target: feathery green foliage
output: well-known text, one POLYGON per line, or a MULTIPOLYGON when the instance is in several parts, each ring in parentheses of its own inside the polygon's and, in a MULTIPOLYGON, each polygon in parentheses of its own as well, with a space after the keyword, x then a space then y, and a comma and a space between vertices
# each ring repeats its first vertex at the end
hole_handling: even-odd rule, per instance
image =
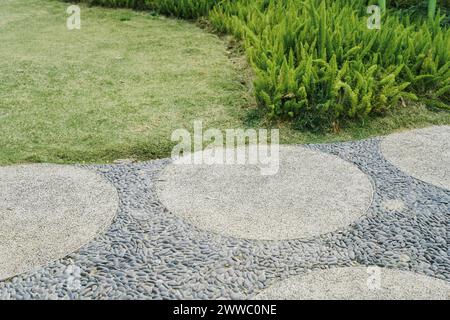
POLYGON ((435 105, 443 106, 449 103, 448 83, 450 76, 450 31, 440 27, 440 16, 429 22, 417 24, 395 15, 385 15, 381 30, 369 30, 366 25, 367 16, 360 14, 355 5, 349 5, 347 1, 328 1, 308 0, 301 2, 292 0, 274 1, 241 0, 222 4, 214 8, 209 18, 220 31, 232 33, 243 40, 256 75, 255 93, 259 103, 267 108, 269 115, 277 117, 292 117, 306 126, 326 125, 344 119, 363 117, 371 113, 383 113, 388 108, 396 105, 399 99, 417 99, 417 96, 436 101, 435 105))

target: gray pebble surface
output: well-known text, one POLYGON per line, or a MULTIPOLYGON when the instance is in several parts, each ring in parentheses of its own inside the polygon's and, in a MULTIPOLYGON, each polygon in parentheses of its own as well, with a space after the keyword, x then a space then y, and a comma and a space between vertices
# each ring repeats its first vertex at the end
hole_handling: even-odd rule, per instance
POLYGON ((312 270, 354 266, 377 266, 418 273, 450 282, 450 253, 448 242, 450 235, 450 191, 420 181, 402 172, 385 159, 380 151, 380 138, 365 141, 307 146, 312 149, 335 155, 355 165, 372 179, 374 191, 373 202, 367 213, 348 227, 309 239, 270 241, 239 239, 201 230, 167 211, 156 198, 155 186, 160 172, 171 161, 166 159, 140 163, 117 165, 96 165, 82 166, 102 174, 117 188, 120 200, 118 215, 108 230, 77 251, 53 263, 0 282, 0 299, 251 299, 270 286, 289 277, 302 275, 312 270), (79 270, 77 276, 73 277, 73 270, 79 270))

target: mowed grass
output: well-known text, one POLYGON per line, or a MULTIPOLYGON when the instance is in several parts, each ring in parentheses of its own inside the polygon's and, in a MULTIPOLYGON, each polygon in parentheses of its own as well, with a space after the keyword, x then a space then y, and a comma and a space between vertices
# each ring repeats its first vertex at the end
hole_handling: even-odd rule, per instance
POLYGON ((296 131, 290 123, 271 123, 257 112, 246 85, 243 85, 244 73, 229 59, 225 42, 191 23, 152 15, 144 12, 81 6, 82 30, 68 31, 66 27, 66 3, 48 0, 1 0, 0 8, 0 164, 39 162, 63 163, 106 162, 127 158, 142 160, 167 157, 175 143, 170 140, 172 131, 179 128, 192 129, 194 120, 202 120, 205 128, 263 128, 280 127, 281 143, 301 143, 339 141, 364 138, 406 128, 420 127, 435 124, 450 124, 449 112, 432 112, 419 104, 403 107, 383 118, 369 119, 348 126, 337 133, 330 132, 320 133, 296 131))
POLYGON ((68 31, 66 27, 66 4, 57 1, 35 0, 2 0, 0 16, 0 163, 35 162, 106 162, 121 158, 134 157, 140 159, 168 156, 173 143, 169 140, 173 129, 185 127, 191 129, 193 120, 202 119, 206 127, 224 128, 239 125, 238 114, 243 103, 242 86, 228 58, 222 41, 190 23, 124 10, 81 7, 82 30, 68 31))

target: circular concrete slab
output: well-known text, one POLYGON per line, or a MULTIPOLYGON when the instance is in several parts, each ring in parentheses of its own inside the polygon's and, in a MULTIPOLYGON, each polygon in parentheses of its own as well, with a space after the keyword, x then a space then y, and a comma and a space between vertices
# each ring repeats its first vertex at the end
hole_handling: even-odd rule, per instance
POLYGON ((8 278, 63 257, 78 249, 92 239, 109 225, 116 213, 118 206, 118 196, 114 187, 100 176, 91 171, 71 166, 49 165, 25 165, 21 166, 0 167, 0 279, 8 278))
POLYGON ((435 126, 427 128, 398 133, 386 137, 381 144, 381 149, 385 158, 404 172, 414 177, 430 184, 450 190, 450 126, 435 126))
POLYGON ((372 187, 370 179, 355 166, 335 156, 298 146, 280 146, 279 172, 274 175, 262 176, 260 168, 254 165, 207 165, 179 164, 185 162, 183 158, 168 166, 161 174, 157 187, 159 199, 170 211, 202 229, 225 235, 241 238, 267 240, 278 240, 311 237, 348 226, 366 212, 372 201, 372 187))
POLYGON ((430 277, 421 275, 415 273, 381 268, 360 268, 355 267, 353 268, 339 268, 324 270, 314 271, 306 275, 290 278, 280 282, 265 290, 258 295, 255 299, 262 300, 401 300, 440 299, 438 300, 450 299, 450 285, 445 281, 430 277))

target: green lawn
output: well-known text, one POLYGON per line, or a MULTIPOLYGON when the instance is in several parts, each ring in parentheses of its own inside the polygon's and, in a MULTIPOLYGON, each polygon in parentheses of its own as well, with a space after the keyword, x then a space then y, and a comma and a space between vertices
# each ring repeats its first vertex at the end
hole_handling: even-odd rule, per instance
POLYGON ((294 130, 287 124, 272 124, 257 116, 246 86, 241 83, 244 77, 228 56, 225 42, 191 23, 127 10, 81 7, 82 30, 67 31, 66 26, 66 4, 58 1, 40 0, 0 0, 0 164, 32 162, 74 163, 79 162, 108 162, 123 158, 150 159, 168 156, 173 144, 170 140, 171 131, 178 128, 192 129, 193 120, 203 119, 205 127, 227 128, 280 126, 282 143, 304 143, 358 139, 390 132, 397 129, 438 124, 450 124, 449 112, 432 112, 420 105, 405 107, 386 117, 352 125, 338 133, 307 133, 294 130))

